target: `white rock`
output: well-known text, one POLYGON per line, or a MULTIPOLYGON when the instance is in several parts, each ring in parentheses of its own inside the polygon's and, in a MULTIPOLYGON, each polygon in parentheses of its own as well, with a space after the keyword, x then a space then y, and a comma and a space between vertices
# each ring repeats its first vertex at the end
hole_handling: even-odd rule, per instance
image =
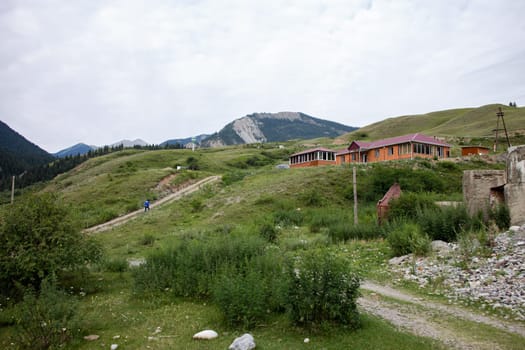
POLYGON ((118 344, 112 344, 110 347, 111 350, 116 350, 118 348, 118 344))
POLYGON ((434 240, 436 241, 432 241, 431 244, 432 251, 439 252, 447 253, 448 252, 451 250, 449 246, 446 242, 439 240, 434 240))
POLYGON ((255 348, 256 346, 253 336, 250 334, 246 333, 240 337, 236 338, 229 347, 228 349, 231 350, 250 350, 255 348))
POLYGON ((204 340, 208 340, 213 339, 218 337, 218 333, 212 330, 204 330, 197 333, 193 336, 193 339, 204 340))
POLYGON ((509 229, 509 231, 514 232, 516 232, 520 230, 522 228, 519 226, 511 226, 509 229))
POLYGON ((310 341, 310 339, 309 338, 305 338, 304 341, 304 343, 309 343, 310 341))

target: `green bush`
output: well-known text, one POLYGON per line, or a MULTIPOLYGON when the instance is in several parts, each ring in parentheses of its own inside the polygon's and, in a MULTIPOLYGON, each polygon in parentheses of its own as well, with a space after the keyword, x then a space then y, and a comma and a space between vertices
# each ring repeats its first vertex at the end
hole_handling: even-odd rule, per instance
POLYGON ((423 232, 429 235, 432 240, 442 240, 448 242, 456 241, 458 234, 464 230, 470 229, 472 225, 472 221, 464 205, 456 207, 449 206, 447 207, 437 208, 422 210, 417 217, 417 221, 423 232))
POLYGON ((4 215, 0 220, 0 290, 3 294, 10 294, 15 290, 14 285, 39 287, 43 279, 49 276, 57 275, 62 269, 74 269, 84 266, 88 263, 97 261, 101 258, 102 252, 100 245, 90 238, 82 234, 78 228, 70 219, 68 207, 58 201, 57 197, 51 194, 32 196, 13 205, 8 211, 3 211, 4 215))
POLYGON ((272 223, 266 222, 259 227, 259 232, 261 236, 262 237, 267 241, 270 243, 275 243, 277 240, 279 232, 279 229, 275 227, 272 223))
POLYGON ((213 299, 223 313, 226 323, 230 326, 241 325, 245 327, 251 327, 258 323, 263 322, 272 312, 284 310, 287 281, 283 270, 282 255, 279 251, 268 251, 263 255, 255 257, 237 267, 226 265, 217 276, 213 289, 213 299))
POLYGON ((15 313, 16 324, 15 333, 15 340, 20 344, 22 348, 33 349, 39 349, 62 348, 75 336, 79 329, 79 318, 77 312, 77 301, 72 297, 61 291, 56 288, 55 284, 43 279, 39 293, 29 288, 25 293, 23 301, 16 306, 15 313))
POLYGON ((237 171, 226 172, 222 177, 222 183, 227 186, 227 185, 231 185, 232 183, 237 182, 243 180, 245 176, 246 178, 247 172, 237 171))
POLYGON ((152 246, 154 244, 155 240, 155 236, 151 234, 143 234, 145 235, 141 238, 140 243, 142 245, 148 246, 152 246))
POLYGON ((200 169, 199 160, 196 158, 192 156, 191 156, 186 159, 186 162, 188 169, 193 170, 198 170, 200 169))
POLYGON ((296 324, 308 327, 330 323, 343 324, 354 328, 359 326, 359 316, 356 304, 356 300, 359 295, 359 278, 348 269, 349 263, 344 259, 329 251, 322 250, 318 251, 306 251, 288 264, 287 272, 289 276, 290 284, 287 295, 287 303, 292 321, 296 324))
POLYGON ((294 209, 281 209, 273 212, 273 220, 275 225, 280 225, 285 227, 294 225, 299 227, 303 222, 304 218, 303 214, 300 210, 294 209))
POLYGON ((338 208, 330 208, 324 207, 322 208, 318 208, 310 211, 307 216, 309 222, 310 232, 315 233, 320 232, 321 228, 327 228, 341 222, 345 222, 350 220, 347 210, 342 210, 338 208))
POLYGON ((321 195, 317 189, 313 188, 313 189, 308 190, 301 194, 301 197, 300 195, 302 201, 306 206, 315 207, 321 206, 325 201, 325 200, 322 195, 321 195))
POLYGON ((349 240, 358 239, 374 239, 382 237, 383 233, 376 223, 370 224, 361 224, 355 225, 349 222, 339 222, 329 226, 328 233, 330 239, 334 242, 345 242, 349 240))
POLYGON ((104 262, 103 265, 104 270, 110 272, 116 272, 121 273, 127 271, 129 267, 128 264, 127 260, 123 259, 111 259, 104 262))
POLYGON ((507 230, 510 226, 511 221, 509 207, 503 204, 502 205, 498 205, 491 209, 489 213, 489 218, 494 221, 494 222, 500 230, 507 230))
POLYGON ((201 199, 197 198, 194 198, 190 201, 190 205, 192 209, 192 212, 196 213, 202 211, 204 207, 203 201, 201 199))
POLYGON ((227 237, 221 235, 216 237, 187 238, 179 243, 154 253, 146 259, 146 263, 133 270, 135 292, 142 293, 162 291, 167 288, 171 290, 175 296, 205 297, 210 295, 211 286, 216 275, 226 264, 233 267, 243 265, 246 260, 263 253, 266 243, 262 238, 255 236, 239 236, 231 235, 227 237))
POLYGON ((388 220, 393 220, 403 218, 413 218, 417 217, 418 213, 426 210, 433 209, 437 210, 438 208, 433 199, 429 196, 425 194, 419 194, 411 192, 403 192, 399 198, 390 201, 388 215, 388 220))
POLYGON ((412 253, 419 255, 425 255, 430 249, 430 241, 429 237, 421 232, 419 225, 411 222, 402 222, 398 224, 390 226, 391 230, 387 233, 387 241, 392 250, 394 256, 400 256, 412 253))

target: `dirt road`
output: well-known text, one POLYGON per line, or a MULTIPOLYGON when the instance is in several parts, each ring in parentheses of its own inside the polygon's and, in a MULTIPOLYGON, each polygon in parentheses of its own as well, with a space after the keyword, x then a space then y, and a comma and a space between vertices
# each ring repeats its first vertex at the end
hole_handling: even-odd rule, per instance
MULTIPOLYGON (((365 294, 357 301, 361 311, 383 318, 402 330, 410 332, 419 336, 429 337, 439 341, 449 348, 454 349, 503 349, 508 348, 502 344, 502 338, 509 334, 516 335, 522 337, 521 344, 525 344, 525 324, 509 322, 483 315, 461 308, 429 301, 414 296, 402 291, 389 287, 366 281, 361 287, 365 294), (480 329, 484 326, 495 329, 492 331, 484 331, 480 329), (495 333, 501 335, 495 337, 495 333)), ((518 347, 511 348, 519 348, 520 344, 514 344, 518 347)), ((513 343, 512 338, 508 343, 513 343)))
MULTIPOLYGON (((194 192, 198 190, 205 185, 215 182, 222 178, 219 176, 210 176, 195 183, 186 187, 180 189, 150 204, 150 208, 154 208, 166 203, 180 198, 184 196, 194 192)), ((104 223, 85 229, 84 232, 89 233, 93 233, 102 232, 124 223, 143 213, 144 209, 139 209, 104 223)))

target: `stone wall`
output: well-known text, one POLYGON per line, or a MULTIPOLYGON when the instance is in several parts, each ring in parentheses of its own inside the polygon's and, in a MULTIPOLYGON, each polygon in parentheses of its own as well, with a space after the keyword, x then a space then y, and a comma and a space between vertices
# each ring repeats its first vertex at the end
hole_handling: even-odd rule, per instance
POLYGON ((480 210, 486 213, 490 204, 491 188, 501 186, 506 184, 506 170, 469 170, 463 172, 463 195, 465 204, 470 215, 476 215, 480 210))
POLYGON ((506 170, 507 168, 507 182, 504 188, 505 194, 505 200, 510 212, 511 220, 511 225, 519 225, 525 223, 525 145, 510 147, 508 151, 506 170))

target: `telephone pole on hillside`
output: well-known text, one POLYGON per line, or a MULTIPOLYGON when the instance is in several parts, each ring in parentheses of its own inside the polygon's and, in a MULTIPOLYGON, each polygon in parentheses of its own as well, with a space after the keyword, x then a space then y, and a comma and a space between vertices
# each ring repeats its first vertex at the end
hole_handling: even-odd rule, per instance
POLYGON ((504 119, 504 114, 500 106, 497 113, 496 112, 497 120, 497 125, 495 130, 494 128, 495 134, 495 141, 493 151, 495 152, 497 151, 498 141, 498 132, 502 130, 505 132, 505 135, 508 147, 510 148, 511 146, 507 131, 507 130, 504 119), (499 120, 501 119, 503 127, 503 129, 499 129, 499 120))

